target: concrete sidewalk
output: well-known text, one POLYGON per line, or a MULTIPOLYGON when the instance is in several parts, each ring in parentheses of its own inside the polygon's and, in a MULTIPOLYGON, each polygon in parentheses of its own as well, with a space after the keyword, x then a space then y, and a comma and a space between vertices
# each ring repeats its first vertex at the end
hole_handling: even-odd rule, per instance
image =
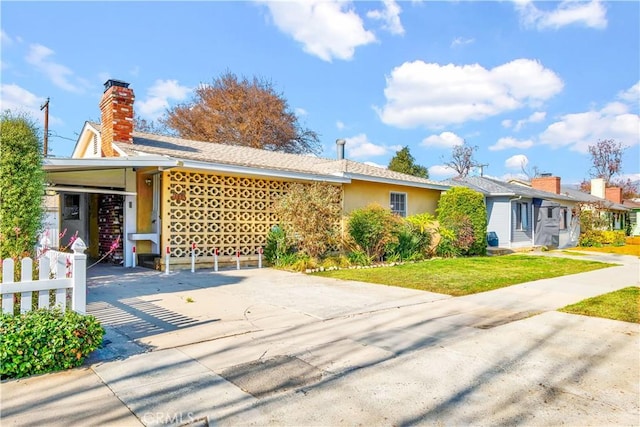
POLYGON ((398 425, 431 424, 640 425, 639 325, 554 312, 566 304, 639 283, 639 258, 595 254, 587 257, 622 264, 618 267, 513 286, 484 293, 455 298, 406 289, 321 278, 266 269, 260 270, 179 272, 168 275, 140 268, 113 275, 113 270, 93 271, 89 294, 90 310, 107 326, 110 343, 94 355, 88 366, 70 371, 2 383, 2 425, 182 425, 398 425))

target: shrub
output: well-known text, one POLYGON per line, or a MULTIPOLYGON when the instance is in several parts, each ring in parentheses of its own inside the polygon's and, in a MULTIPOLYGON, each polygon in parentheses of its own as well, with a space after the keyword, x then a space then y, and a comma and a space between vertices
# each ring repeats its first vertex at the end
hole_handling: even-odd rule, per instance
POLYGON ((370 260, 381 260, 385 252, 385 248, 389 244, 397 241, 396 231, 400 221, 389 209, 385 209, 376 203, 363 208, 352 211, 348 220, 348 233, 351 238, 357 245, 361 251, 365 253, 370 260))
POLYGON ((457 237, 454 231, 440 225, 438 231, 440 239, 435 251, 437 256, 448 258, 452 257, 456 257, 460 255, 460 250, 456 243, 457 237))
POLYGON ((407 217, 399 228, 397 236, 398 240, 397 244, 391 243, 388 248, 388 255, 397 257, 401 260, 420 260, 431 255, 431 246, 433 239, 432 234, 436 231, 435 223, 435 219, 430 213, 423 213, 407 217))
POLYGON ((339 187, 326 183, 316 183, 310 184, 292 183, 286 193, 275 200, 273 207, 282 227, 289 237, 296 236, 295 240, 291 240, 298 251, 306 253, 311 257, 319 257, 335 247, 340 235, 341 192, 339 187))
POLYGON ((266 243, 264 251, 265 260, 272 265, 276 265, 285 257, 293 253, 293 249, 287 238, 286 232, 279 226, 277 225, 272 227, 266 238, 266 243))
POLYGON ((612 231, 598 230, 591 229, 581 234, 579 238, 579 246, 586 247, 600 247, 607 245, 621 246, 625 244, 625 232, 621 230, 612 231))
POLYGON ((58 308, 52 309, 41 309, 18 315, 0 314, 0 375, 1 379, 10 378, 17 378, 72 368, 82 364, 85 357, 101 345, 104 331, 98 321, 92 316, 79 314, 72 311, 63 311, 58 308))
POLYGON ((486 238, 487 218, 486 208, 484 202, 484 198, 482 194, 464 187, 453 187, 442 194, 437 207, 438 220, 441 226, 455 233, 458 247, 461 255, 485 255, 487 244, 486 238))
POLYGON ((364 266, 371 265, 372 259, 364 252, 359 250, 355 250, 348 253, 347 257, 350 264, 364 266))
POLYGON ((42 227, 43 208, 42 199, 44 180, 44 172, 41 166, 42 162, 42 148, 35 123, 26 117, 5 112, 0 117, 0 256, 0 260, 9 257, 16 259, 26 256, 33 257, 33 251, 42 227))
POLYGON ((602 231, 598 230, 590 230, 580 234, 579 239, 579 246, 586 247, 599 247, 603 246, 603 238, 602 231))

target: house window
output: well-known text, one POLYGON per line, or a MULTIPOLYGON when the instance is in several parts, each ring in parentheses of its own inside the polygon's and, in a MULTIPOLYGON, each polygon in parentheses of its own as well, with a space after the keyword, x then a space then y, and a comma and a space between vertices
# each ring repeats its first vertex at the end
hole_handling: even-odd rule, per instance
POLYGON ((390 195, 390 208, 392 212, 402 217, 406 217, 406 200, 407 196, 406 193, 395 193, 391 192, 390 195))
POLYGON ((516 230, 528 230, 528 203, 516 203, 516 230))
POLYGON ((551 219, 552 217, 553 219, 553 208, 549 207, 548 209, 547 207, 547 218, 551 219))

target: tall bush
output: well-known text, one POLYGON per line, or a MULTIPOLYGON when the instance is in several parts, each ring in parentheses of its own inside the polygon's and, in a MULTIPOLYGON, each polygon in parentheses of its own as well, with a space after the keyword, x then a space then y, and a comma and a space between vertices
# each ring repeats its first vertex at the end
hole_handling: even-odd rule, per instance
POLYGON ((442 194, 438 204, 437 213, 438 220, 441 226, 454 232, 456 236, 456 243, 461 255, 485 255, 487 244, 486 239, 487 219, 486 208, 483 195, 473 190, 463 187, 453 187, 442 194))
POLYGON ((35 124, 25 116, 4 112, 0 118, 0 260, 8 257, 17 258, 33 255, 38 235, 42 229, 43 207, 42 203, 44 183, 44 173, 42 169, 42 148, 35 124))
POLYGON ((350 237, 356 244, 371 260, 381 260, 385 252, 386 245, 397 242, 397 229, 401 220, 388 209, 376 204, 371 204, 364 208, 353 210, 349 216, 348 223, 348 233, 350 237))
POLYGON ((277 199, 274 204, 274 210, 280 221, 280 225, 288 238, 293 238, 298 250, 312 257, 318 257, 323 255, 338 242, 340 234, 341 200, 341 191, 339 187, 325 183, 304 184, 294 183, 290 187, 286 194, 277 199))

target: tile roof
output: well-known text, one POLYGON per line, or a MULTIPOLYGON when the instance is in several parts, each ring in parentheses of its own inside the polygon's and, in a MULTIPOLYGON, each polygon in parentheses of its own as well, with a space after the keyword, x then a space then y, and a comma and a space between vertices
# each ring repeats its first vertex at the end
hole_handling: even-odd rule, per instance
MULTIPOLYGON (((346 159, 341 160, 324 158, 316 156, 284 153, 247 147, 197 141, 168 136, 133 131, 133 145, 119 143, 115 145, 127 155, 136 156, 143 154, 149 154, 167 156, 174 158, 221 165, 240 166, 266 170, 295 172, 325 176, 340 176, 367 181, 386 181, 397 184, 445 190, 449 187, 441 183, 346 159)), ((92 124, 99 130, 100 125, 92 124)))

